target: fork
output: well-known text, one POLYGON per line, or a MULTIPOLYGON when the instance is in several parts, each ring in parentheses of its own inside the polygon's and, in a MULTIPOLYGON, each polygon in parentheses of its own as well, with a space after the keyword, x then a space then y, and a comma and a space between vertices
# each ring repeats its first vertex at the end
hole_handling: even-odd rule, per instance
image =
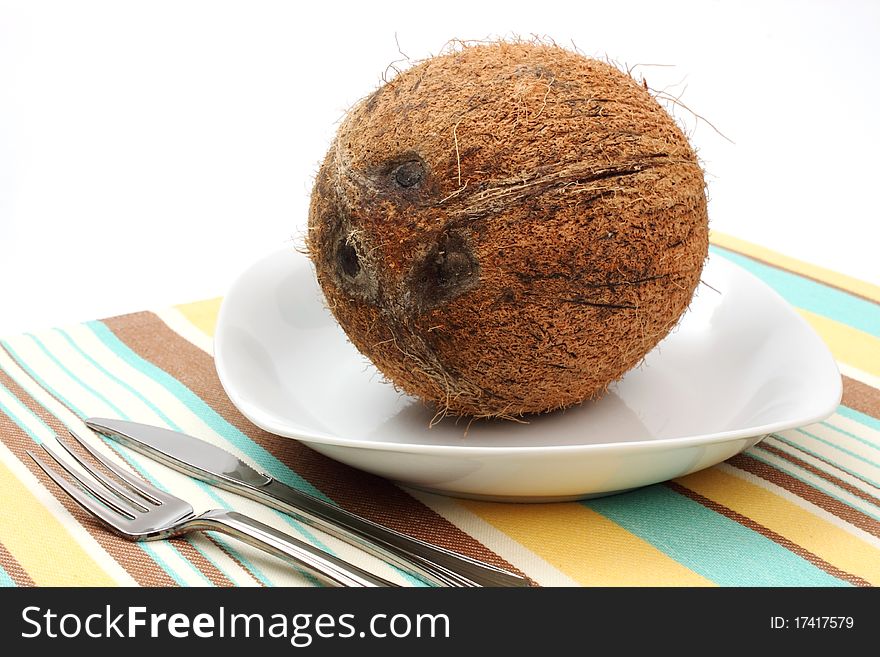
POLYGON ((244 542, 290 562, 330 585, 357 587, 398 586, 306 543, 240 513, 218 509, 196 514, 188 502, 161 490, 124 471, 99 453, 74 431, 70 429, 69 434, 98 462, 116 478, 108 477, 86 462, 60 437, 56 436, 58 443, 94 481, 90 481, 64 462, 54 450, 43 442, 42 447, 55 464, 77 483, 72 483, 59 473, 49 462, 33 451, 26 452, 45 473, 79 505, 124 538, 134 541, 160 540, 202 531, 214 531, 232 536, 244 542))

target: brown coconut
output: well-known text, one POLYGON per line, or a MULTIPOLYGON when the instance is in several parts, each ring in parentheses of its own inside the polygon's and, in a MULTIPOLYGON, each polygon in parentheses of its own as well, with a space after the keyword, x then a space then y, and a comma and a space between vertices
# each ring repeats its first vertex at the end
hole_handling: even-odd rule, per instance
POLYGON ((609 64, 552 45, 501 42, 468 47, 418 63, 358 103, 346 116, 317 176, 312 195, 307 245, 329 307, 353 344, 397 387, 454 414, 510 417, 562 408, 597 396, 640 361, 675 325, 693 297, 708 249, 708 231, 704 176, 693 150, 675 122, 642 85, 609 64))

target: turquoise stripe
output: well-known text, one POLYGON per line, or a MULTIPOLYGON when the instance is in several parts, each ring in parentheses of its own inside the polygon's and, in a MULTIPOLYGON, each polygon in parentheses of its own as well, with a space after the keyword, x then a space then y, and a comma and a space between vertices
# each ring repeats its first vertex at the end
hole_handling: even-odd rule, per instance
MULTIPOLYGON (((160 368, 139 356, 117 337, 106 325, 99 321, 93 321, 85 324, 117 357, 160 384, 219 435, 223 437, 254 461, 262 470, 293 487, 326 501, 332 500, 269 452, 254 442, 234 426, 227 421, 197 395, 175 378, 160 368)), ((277 512, 288 522, 294 525, 318 545, 329 552, 329 548, 318 541, 317 537, 287 515, 277 512)), ((398 569, 411 584, 421 586, 425 583, 398 569)))
POLYGON ((759 277, 790 303, 795 306, 838 321, 876 337, 880 337, 880 304, 876 304, 838 289, 798 275, 754 260, 748 257, 723 248, 712 245, 710 250, 742 267, 759 277))
POLYGON ((142 358, 121 341, 106 325, 99 321, 85 323, 112 352, 126 363, 145 374, 164 387, 213 430, 227 440, 256 463, 264 471, 292 486, 327 501, 331 500, 297 473, 291 469, 269 452, 251 440, 237 428, 228 422, 199 397, 175 378, 160 368, 142 358))
POLYGON ((611 520, 630 532, 655 546, 664 553, 693 571, 722 586, 844 586, 848 585, 762 535, 662 485, 655 485, 624 494, 585 501, 584 505, 611 520))
POLYGON ((0 564, 0 587, 6 587, 4 588, 12 587, 16 587, 16 584, 9 574, 5 570, 0 564))
POLYGON ((827 421, 823 421, 819 423, 839 433, 859 442, 872 449, 880 451, 880 445, 870 440, 839 427, 836 426, 827 421))
POLYGON ((837 410, 838 414, 865 425, 875 430, 880 431, 880 420, 851 408, 840 405, 837 410))

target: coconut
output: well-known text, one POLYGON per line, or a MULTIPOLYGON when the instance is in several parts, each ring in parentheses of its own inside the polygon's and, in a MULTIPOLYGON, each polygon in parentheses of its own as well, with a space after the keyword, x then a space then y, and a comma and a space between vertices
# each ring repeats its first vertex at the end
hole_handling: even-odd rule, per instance
POLYGON ((679 127, 643 85, 611 65, 553 45, 500 42, 470 46, 417 63, 356 104, 345 117, 316 177, 311 199, 307 246, 328 306, 351 341, 398 389, 437 405, 439 412, 487 417, 511 417, 563 408, 597 396, 640 361, 677 323, 697 287, 709 243, 704 176, 695 154, 679 127))

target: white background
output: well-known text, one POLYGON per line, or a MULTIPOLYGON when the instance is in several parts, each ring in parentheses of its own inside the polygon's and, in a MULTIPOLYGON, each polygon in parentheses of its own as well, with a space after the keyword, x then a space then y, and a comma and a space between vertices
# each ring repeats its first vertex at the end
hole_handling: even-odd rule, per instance
POLYGON ((0 335, 222 295, 237 275, 254 261, 302 236, 313 176, 346 108, 377 86, 389 64, 405 55, 416 60, 439 52, 448 40, 535 34, 630 67, 652 87, 676 96, 735 143, 728 142, 706 123, 677 110, 708 171, 711 227, 831 268, 878 283, 878 165, 880 149, 880 3, 876 2, 521 2, 248 2, 0 1, 0 335))

